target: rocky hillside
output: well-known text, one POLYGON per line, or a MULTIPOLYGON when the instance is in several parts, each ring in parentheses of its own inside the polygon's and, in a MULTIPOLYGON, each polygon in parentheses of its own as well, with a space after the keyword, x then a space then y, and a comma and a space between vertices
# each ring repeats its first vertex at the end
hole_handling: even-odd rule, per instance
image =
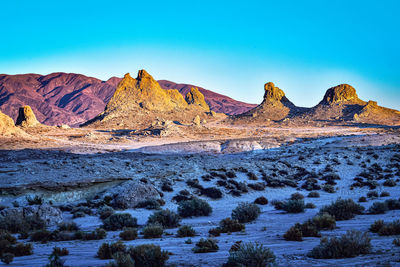
MULTIPOLYGON (((69 73, 54 73, 44 76, 36 74, 10 75, 0 74, 0 110, 9 116, 16 122, 18 115, 18 111, 21 106, 30 105, 39 122, 49 125, 59 125, 63 124, 74 125, 80 124, 94 117, 103 111, 106 105, 112 97, 121 78, 113 77, 105 81, 79 74, 69 73)), ((199 87, 196 88, 204 95, 206 101, 212 110, 229 114, 238 114, 257 106, 237 101, 230 98, 199 87)), ((159 81, 161 88, 166 89, 178 89, 180 93, 184 96, 195 86, 187 84, 178 84, 165 80, 159 81)))
POLYGON ((177 125, 183 123, 187 124, 191 123, 196 119, 198 125, 200 120, 210 116, 215 116, 210 111, 208 106, 204 100, 204 96, 196 89, 191 90, 184 98, 178 90, 174 89, 164 90, 153 77, 144 70, 140 70, 136 78, 132 78, 128 72, 119 83, 113 95, 102 113, 82 125, 82 126, 124 128, 143 129, 159 121, 175 121, 177 125))

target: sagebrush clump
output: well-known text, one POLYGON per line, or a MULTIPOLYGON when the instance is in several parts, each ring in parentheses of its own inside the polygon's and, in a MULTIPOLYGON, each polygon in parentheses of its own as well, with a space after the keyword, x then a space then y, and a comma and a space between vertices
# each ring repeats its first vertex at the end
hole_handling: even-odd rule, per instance
POLYGON ((351 199, 340 199, 340 198, 328 205, 321 208, 320 213, 327 213, 335 217, 335 219, 339 221, 342 220, 347 220, 351 219, 355 217, 355 215, 360 214, 364 211, 364 207, 356 203, 351 199))
POLYGON ((173 228, 178 227, 181 219, 179 215, 176 213, 168 209, 164 210, 162 210, 154 212, 148 219, 148 224, 159 224, 165 228, 173 228))
POLYGON ((368 254, 372 247, 370 242, 371 240, 368 236, 368 234, 353 230, 348 232, 340 237, 333 237, 329 239, 327 238, 322 238, 319 245, 312 249, 308 254, 309 257, 321 259, 340 258, 346 258, 355 257, 361 254, 368 254))
POLYGON ((219 247, 217 244, 216 240, 212 239, 204 239, 202 238, 197 242, 195 247, 192 249, 194 252, 195 253, 203 253, 214 252, 218 251, 219 247))
POLYGON ((137 238, 138 237, 138 233, 136 228, 135 228, 127 227, 129 228, 124 228, 122 232, 119 235, 119 237, 123 240, 127 241, 129 240, 133 240, 137 238))
POLYGON ((184 225, 180 227, 177 232, 177 237, 191 237, 195 236, 196 233, 192 226, 186 225, 184 225))
POLYGON ((240 245, 237 250, 231 250, 229 253, 228 263, 224 264, 225 267, 242 266, 250 267, 251 266, 261 267, 266 267, 275 266, 275 262, 276 258, 274 254, 270 249, 266 248, 259 244, 255 243, 245 243, 240 245))
POLYGON ((164 231, 162 225, 158 224, 148 224, 143 230, 144 239, 145 238, 149 239, 152 238, 158 238, 162 237, 162 235, 164 231))
POLYGON ((118 230, 122 230, 125 227, 133 227, 133 228, 137 227, 137 219, 131 216, 131 214, 127 213, 116 213, 111 215, 104 220, 103 221, 103 226, 105 230, 114 231, 118 230))
POLYGON ((231 215, 232 219, 237 220, 241 223, 247 223, 253 221, 257 219, 261 212, 260 208, 255 204, 254 203, 242 202, 233 210, 231 215))
POLYGON ((207 216, 211 214, 212 212, 212 208, 208 203, 207 201, 201 199, 195 198, 194 199, 180 202, 178 208, 178 212, 180 216, 184 218, 194 216, 207 216))

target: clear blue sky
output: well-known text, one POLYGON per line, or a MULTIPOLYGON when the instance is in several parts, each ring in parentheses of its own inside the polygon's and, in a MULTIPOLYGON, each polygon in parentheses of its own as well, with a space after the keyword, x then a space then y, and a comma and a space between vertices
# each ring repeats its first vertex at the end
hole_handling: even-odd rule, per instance
POLYGON ((1 2, 0 73, 12 74, 21 73, 33 73, 46 74, 59 71, 80 73, 104 79, 114 76, 122 77, 127 71, 135 76, 138 69, 144 68, 156 78, 195 84, 247 102, 258 103, 262 100, 264 83, 271 81, 284 90, 289 98, 297 105, 312 106, 321 100, 326 89, 341 83, 349 83, 356 88, 360 97, 365 100, 373 99, 386 106, 400 109, 400 1, 334 1, 214 1, 84 1, 39 1, 6 0, 1 2))

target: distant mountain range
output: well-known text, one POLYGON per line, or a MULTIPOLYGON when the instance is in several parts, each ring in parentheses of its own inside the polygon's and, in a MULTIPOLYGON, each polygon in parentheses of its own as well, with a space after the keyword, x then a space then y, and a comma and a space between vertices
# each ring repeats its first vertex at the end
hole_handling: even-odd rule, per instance
MULTIPOLYGON (((42 123, 49 125, 58 125, 62 124, 75 125, 82 123, 93 118, 97 115, 102 112, 114 93, 118 84, 123 78, 113 77, 105 81, 79 74, 69 73, 54 73, 47 75, 32 74, 12 75, 5 75, 0 74, 0 110, 11 117, 15 121, 18 115, 18 109, 22 106, 27 105, 31 106, 38 120, 42 123)), ((231 98, 200 87, 198 87, 199 91, 203 93, 212 111, 225 113, 229 115, 239 114, 248 110, 258 105, 237 101, 231 98)), ((186 84, 177 84, 173 82, 162 79, 159 83, 162 89, 177 89, 184 97, 194 85, 186 84)))

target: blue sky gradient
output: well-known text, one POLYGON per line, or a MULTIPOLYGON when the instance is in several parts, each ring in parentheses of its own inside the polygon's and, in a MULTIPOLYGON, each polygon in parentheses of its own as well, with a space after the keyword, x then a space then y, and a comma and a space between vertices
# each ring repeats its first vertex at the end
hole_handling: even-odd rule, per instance
POLYGON ((1 2, 0 73, 12 74, 29 73, 74 72, 105 79, 115 76, 122 77, 127 71, 135 76, 138 69, 144 68, 157 79, 167 79, 175 82, 195 84, 230 96, 236 99, 253 103, 260 103, 263 95, 263 83, 273 81, 298 106, 313 106, 321 100, 326 89, 341 83, 349 83, 356 88, 360 98, 377 100, 380 105, 400 109, 400 5, 398 1, 228 1, 57 1, 30 1, 14 0, 1 2))

